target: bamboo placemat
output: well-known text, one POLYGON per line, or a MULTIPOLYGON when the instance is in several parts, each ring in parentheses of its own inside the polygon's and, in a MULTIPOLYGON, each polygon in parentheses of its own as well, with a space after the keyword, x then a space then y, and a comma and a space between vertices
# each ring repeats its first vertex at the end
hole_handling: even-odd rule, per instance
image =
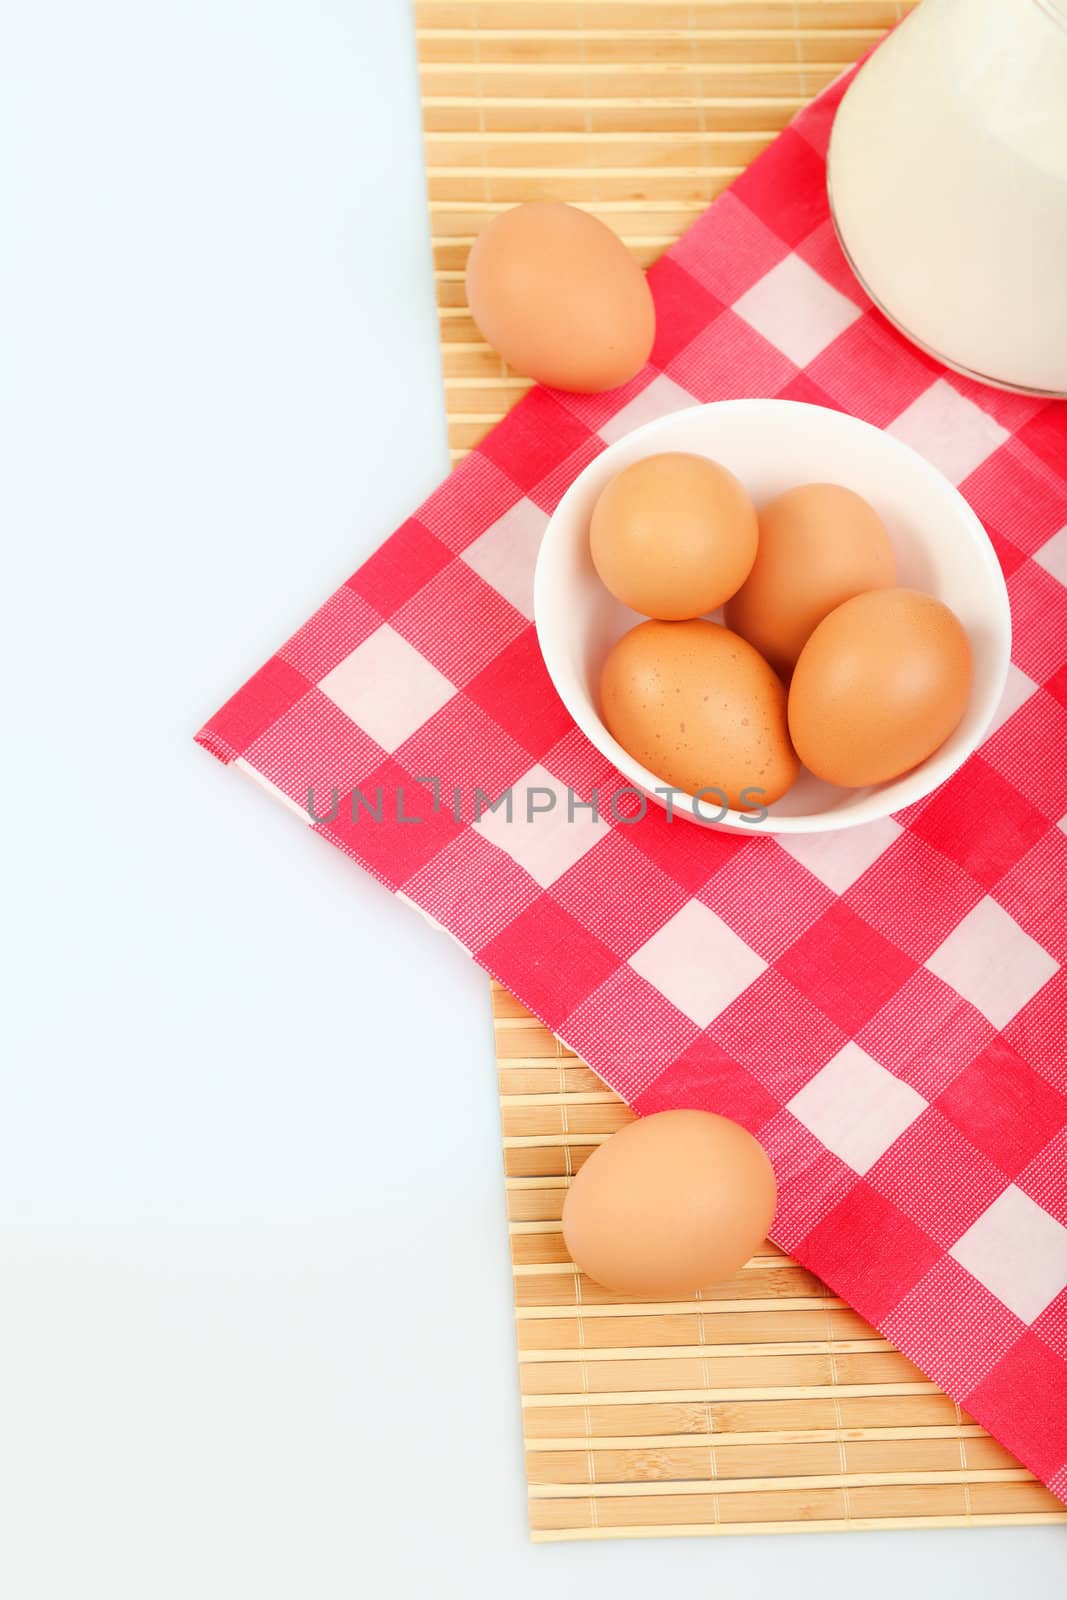
MULTIPOLYGON (((534 1540, 1067 1521, 1062 1505, 915 1367, 806 1271, 768 1243, 732 1283, 678 1303, 621 1303, 575 1272, 563 1247, 558 1221, 569 1178, 594 1147, 632 1116, 621 1101, 502 988, 493 991, 532 1535, 534 1540)), ((527 388, 481 341, 464 305, 463 270, 470 243, 492 214, 528 198, 566 198, 605 218, 646 266, 665 249, 810 98, 910 8, 891 0, 494 0, 417 0, 416 11, 431 220, 452 458, 473 446, 527 388)))
POLYGON ((768 1242, 733 1281, 682 1302, 622 1302, 577 1272, 564 1250, 559 1221, 570 1177, 597 1146, 633 1117, 622 1102, 501 986, 492 986, 532 1538, 536 1540, 1067 1522, 1064 1506, 889 1343, 807 1271, 768 1242))

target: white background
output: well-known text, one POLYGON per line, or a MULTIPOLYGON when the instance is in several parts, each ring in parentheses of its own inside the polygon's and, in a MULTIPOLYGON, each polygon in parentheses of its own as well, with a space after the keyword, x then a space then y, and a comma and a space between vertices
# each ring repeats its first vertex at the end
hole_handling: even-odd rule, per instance
POLYGON ((185 0, 179 5, 4 1, 0 57, 0 388, 4 783, 0 1150, 0 1588, 5 1600, 333 1600, 351 1596, 761 1595, 1062 1595, 1067 1532, 1031 1529, 530 1547, 527 1541, 494 1077, 485 982, 463 955, 258 792, 191 745, 195 728, 414 505, 447 467, 432 303, 412 32, 406 0, 185 0))

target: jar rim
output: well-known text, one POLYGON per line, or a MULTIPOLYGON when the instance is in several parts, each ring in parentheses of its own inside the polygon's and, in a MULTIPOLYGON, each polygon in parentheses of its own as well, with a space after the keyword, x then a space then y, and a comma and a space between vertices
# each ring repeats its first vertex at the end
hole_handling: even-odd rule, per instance
POLYGON ((1034 0, 1035 4, 1057 25, 1062 28, 1067 29, 1067 0, 1034 0))

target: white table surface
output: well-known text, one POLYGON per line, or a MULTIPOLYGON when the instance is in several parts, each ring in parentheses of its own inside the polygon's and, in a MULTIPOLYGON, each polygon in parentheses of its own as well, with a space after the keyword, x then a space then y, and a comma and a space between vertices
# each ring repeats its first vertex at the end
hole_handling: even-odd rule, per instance
POLYGON ((0 584, 7 760, 0 1056, 0 1590, 7 1600, 340 1600, 344 1596, 805 1595, 1062 1595, 1067 1531, 1051 1528, 544 1546, 527 1544, 491 1033, 484 980, 457 949, 190 742, 197 725, 428 490, 447 465, 430 276, 412 32, 405 0, 189 0, 173 5, 6 2, 0 68, 0 423, 5 570, 0 584))

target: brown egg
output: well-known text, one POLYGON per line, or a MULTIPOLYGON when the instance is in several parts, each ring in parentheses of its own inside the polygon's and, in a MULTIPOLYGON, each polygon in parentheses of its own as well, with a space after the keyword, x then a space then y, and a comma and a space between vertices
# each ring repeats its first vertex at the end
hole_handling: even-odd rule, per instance
POLYGON ((467 299, 472 316, 485 339, 516 372, 553 387, 579 392, 607 391, 626 382, 645 366, 655 335, 655 308, 645 276, 617 236, 599 220, 576 208, 556 202, 536 202, 518 206, 493 218, 470 250, 466 272, 467 299))
POLYGON ((966 632, 952 611, 933 597, 913 590, 894 588, 874 591, 845 601, 817 626, 801 653, 791 683, 788 704, 789 729, 798 755, 810 770, 831 783, 858 788, 887 781, 912 769, 935 751, 956 728, 966 708, 972 683, 972 656, 966 632))
POLYGON ((613 477, 601 492, 593 511, 590 529, 590 551, 599 576, 613 595, 632 609, 659 619, 675 620, 695 618, 720 606, 744 581, 757 557, 757 514, 742 484, 722 466, 700 455, 675 452, 650 456, 636 461, 613 477))
POLYGON ((799 765, 788 736, 785 688, 769 666, 751 645, 724 627, 703 619, 672 623, 649 620, 619 638, 602 666, 601 709, 609 731, 628 753, 668 785, 694 795, 703 790, 712 791, 707 804, 714 804, 716 790, 732 809, 749 809, 778 800, 795 780, 799 765))
POLYGON ((776 1211, 776 1186, 772 1165, 759 1143, 741 1126, 720 1116, 700 1110, 671 1110, 648 1116, 624 1127, 593 1153, 572 1181, 563 1210, 563 1236, 573 1261, 593 1280, 616 1293, 631 1296, 671 1298, 686 1295, 735 1275, 763 1241, 776 1211))
POLYGON ((813 629, 832 610, 854 595, 895 584, 895 559, 889 535, 874 509, 854 491, 832 483, 813 483, 796 487, 772 499, 759 513, 759 546, 750 575, 726 606, 726 623, 751 642, 783 676, 788 677, 813 629))

